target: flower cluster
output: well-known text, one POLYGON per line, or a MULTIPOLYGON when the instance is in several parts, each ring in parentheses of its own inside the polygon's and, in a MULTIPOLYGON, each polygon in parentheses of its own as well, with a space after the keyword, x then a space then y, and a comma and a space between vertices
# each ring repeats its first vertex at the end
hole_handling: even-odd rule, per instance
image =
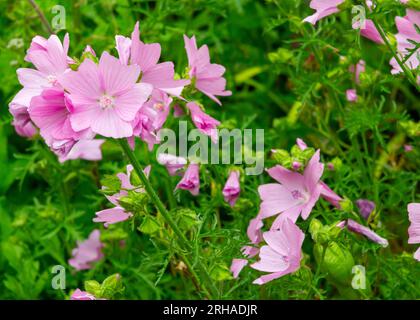
MULTIPOLYGON (((398 33, 394 35, 397 45, 397 54, 401 63, 394 57, 389 61, 392 68, 391 73, 396 74, 403 72, 401 65, 402 62, 408 69, 416 70, 419 66, 420 56, 420 48, 414 44, 420 42, 420 35, 416 29, 416 25, 420 27, 420 12, 413 9, 407 9, 404 17, 395 17, 395 23, 398 33)), ((340 7, 346 0, 312 0, 310 4, 311 8, 317 10, 314 14, 304 19, 303 22, 308 22, 314 25, 321 19, 340 11, 340 7)), ((384 36, 382 36, 372 19, 361 19, 355 21, 352 26, 353 29, 360 30, 360 34, 364 37, 378 44, 385 44, 384 36)), ((346 93, 348 101, 357 101, 356 89, 349 89, 346 93)), ((368 11, 372 11, 374 8, 372 1, 365 1, 368 11)), ((400 0, 400 3, 407 4, 407 1, 400 0)), ((420 85, 420 75, 416 80, 420 85)), ((356 80, 358 77, 358 73, 356 70, 356 80)), ((389 43, 391 39, 386 39, 389 43)))
MULTIPOLYGON (((267 169, 267 173, 277 182, 261 185, 258 190, 261 200, 260 209, 258 215, 250 221, 247 232, 248 237, 251 245, 244 246, 241 250, 246 259, 233 259, 231 267, 232 274, 236 278, 244 267, 248 264, 248 260, 258 255, 260 260, 250 265, 254 269, 265 272, 271 272, 267 275, 263 275, 253 282, 261 285, 295 271, 299 269, 302 256, 301 249, 305 235, 296 224, 299 217, 306 221, 320 197, 323 198, 337 208, 341 210, 341 204, 346 204, 344 200, 328 187, 321 179, 324 169, 324 164, 320 162, 320 150, 317 150, 312 156, 305 167, 292 165, 292 171, 280 165, 267 169), (263 232, 264 222, 275 216, 268 231, 263 232)), ((337 223, 336 228, 342 229, 346 226, 351 231, 360 234, 385 247, 388 246, 388 241, 378 235, 374 231, 351 219, 337 223)), ((367 219, 374 209, 375 203, 360 198, 357 202, 361 211, 361 216, 367 219)), ((302 151, 308 150, 306 143, 301 139, 297 139, 296 146, 302 151)))
POLYGON ((159 62, 162 47, 157 43, 146 44, 140 40, 139 24, 137 22, 130 38, 120 35, 115 36, 118 58, 105 51, 98 57, 91 47, 87 46, 80 59, 70 58, 68 54, 70 41, 67 33, 62 43, 56 35, 51 35, 48 39, 38 36, 34 37, 24 60, 34 65, 34 69, 22 68, 17 70, 18 78, 23 87, 9 104, 9 109, 14 118, 13 124, 18 134, 27 137, 34 137, 38 132, 53 152, 57 154, 61 162, 71 159, 101 160, 102 156, 100 148, 104 140, 95 138, 99 136, 116 139, 127 138, 133 148, 136 136, 147 143, 151 150, 155 144, 160 143, 158 132, 163 126, 169 114, 171 105, 176 97, 178 110, 183 103, 193 122, 199 130, 216 141, 217 137, 213 130, 221 123, 205 113, 199 103, 194 100, 189 101, 182 97, 184 89, 188 87, 189 92, 201 92, 220 104, 216 96, 227 96, 232 94, 225 89, 226 81, 223 77, 226 68, 220 65, 211 63, 207 45, 197 48, 195 37, 184 37, 188 61, 187 79, 178 79, 172 62, 159 62))

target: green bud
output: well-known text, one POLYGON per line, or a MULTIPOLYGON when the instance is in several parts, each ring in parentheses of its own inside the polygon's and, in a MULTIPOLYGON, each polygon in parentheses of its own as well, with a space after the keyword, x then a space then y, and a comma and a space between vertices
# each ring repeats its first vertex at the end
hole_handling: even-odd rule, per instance
POLYGON ((158 231, 162 228, 160 224, 156 218, 148 215, 144 217, 142 223, 139 227, 138 230, 142 232, 143 233, 151 235, 158 231))
POLYGON ((418 11, 420 11, 420 0, 409 0, 407 4, 408 6, 409 7, 418 11))
POLYGON ((340 158, 336 157, 332 159, 331 162, 334 168, 334 170, 338 172, 343 167, 342 160, 340 158))
POLYGON ((114 298, 117 294, 122 294, 125 288, 124 287, 122 283, 122 279, 120 274, 115 274, 106 278, 103 282, 101 286, 100 292, 98 297, 101 298, 110 299, 114 298))
POLYGON ((273 159, 279 164, 286 166, 287 163, 289 168, 291 164, 291 158, 289 152, 285 150, 281 149, 273 149, 272 154, 273 159))
POLYGON ((108 241, 117 241, 124 240, 128 238, 128 234, 124 229, 117 226, 116 226, 111 228, 111 227, 107 229, 107 232, 105 232, 101 233, 101 241, 107 242, 108 241))
POLYGON ((309 227, 309 231, 313 240, 315 240, 317 233, 319 233, 323 227, 323 225, 318 219, 314 218, 313 218, 310 223, 309 227))
POLYGON ((136 187, 143 186, 143 184, 141 180, 135 171, 133 170, 130 175, 130 181, 131 185, 136 186, 136 187))
POLYGON ((17 228, 21 227, 25 225, 28 219, 28 214, 25 212, 21 213, 19 213, 16 217, 12 223, 12 226, 16 228, 17 228))
POLYGON ((178 226, 184 231, 187 231, 200 224, 200 220, 197 214, 194 210, 187 208, 182 208, 175 211, 175 215, 177 219, 178 226))
POLYGON ((92 294, 96 297, 98 297, 101 293, 101 284, 98 282, 94 280, 88 280, 84 282, 85 291, 86 291, 92 294))
POLYGON ((122 207, 128 212, 137 213, 141 214, 144 213, 144 208, 146 205, 148 201, 148 197, 146 193, 133 191, 129 191, 127 196, 121 197, 118 201, 121 207, 122 207))
POLYGON ((296 101, 293 105, 291 109, 289 111, 287 117, 287 121, 289 124, 290 125, 294 125, 299 120, 299 116, 303 106, 301 102, 300 101, 296 101))
POLYGON ((351 200, 347 198, 344 198, 343 200, 339 202, 341 209, 345 212, 349 212, 353 211, 353 204, 351 200))
POLYGON ((119 192, 121 188, 121 181, 114 175, 105 175, 103 179, 101 179, 101 183, 104 188, 100 191, 106 195, 111 195, 115 194, 119 192))
POLYGON ((318 264, 321 264, 321 270, 328 274, 328 278, 334 283, 340 285, 350 285, 352 277, 352 269, 355 264, 353 257, 349 250, 343 246, 340 245, 336 242, 330 242, 326 248, 324 246, 318 243, 315 244, 314 249, 314 255, 316 260, 318 264))
POLYGON ((407 120, 409 121, 404 121, 400 122, 400 125, 407 134, 408 136, 413 138, 419 136, 420 136, 420 122, 417 122, 417 123, 411 120, 407 120))
POLYGON ((211 269, 210 273, 210 277, 214 280, 217 281, 221 281, 233 279, 232 275, 229 269, 226 265, 222 264, 217 264, 211 269))

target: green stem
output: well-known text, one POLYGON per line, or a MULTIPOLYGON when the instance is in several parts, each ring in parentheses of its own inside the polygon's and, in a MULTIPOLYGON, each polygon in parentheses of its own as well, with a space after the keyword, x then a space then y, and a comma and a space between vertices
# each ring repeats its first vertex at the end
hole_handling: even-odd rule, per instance
POLYGON ((42 23, 47 30, 50 34, 54 34, 54 32, 45 16, 40 8, 37 3, 33 0, 28 0, 31 5, 37 13, 42 23))
MULTIPOLYGON (((126 139, 119 139, 117 140, 133 167, 135 171, 141 180, 144 186, 146 191, 154 204, 165 220, 171 228, 178 239, 181 249, 192 253, 192 247, 182 231, 180 230, 172 217, 150 183, 137 159, 127 143, 126 139)), ((211 278, 202 262, 199 259, 196 264, 201 274, 205 275, 207 284, 210 285, 211 291, 208 291, 203 284, 199 276, 193 268, 193 265, 188 258, 183 252, 179 252, 185 261, 184 261, 189 268, 191 273, 196 279, 197 282, 200 286, 207 294, 210 299, 217 291, 211 278)))

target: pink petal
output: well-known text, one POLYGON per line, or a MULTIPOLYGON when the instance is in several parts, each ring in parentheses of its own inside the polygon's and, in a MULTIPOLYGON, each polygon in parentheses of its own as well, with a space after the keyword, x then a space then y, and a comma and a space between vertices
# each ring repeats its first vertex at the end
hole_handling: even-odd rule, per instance
POLYGON ((233 259, 232 262, 230 269, 231 273, 232 271, 233 276, 235 279, 238 278, 239 274, 244 267, 248 264, 248 260, 244 259, 233 259))

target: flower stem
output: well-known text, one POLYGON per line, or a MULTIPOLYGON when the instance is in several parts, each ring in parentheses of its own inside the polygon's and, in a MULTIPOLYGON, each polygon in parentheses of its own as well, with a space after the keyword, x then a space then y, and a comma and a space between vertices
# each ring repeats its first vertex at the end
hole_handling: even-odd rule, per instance
POLYGON ((54 34, 54 32, 45 16, 40 8, 37 3, 33 0, 28 0, 32 7, 34 8, 38 15, 42 23, 47 30, 50 34, 54 34))
MULTIPOLYGON (((117 140, 133 167, 135 171, 141 180, 144 186, 146 191, 154 204, 165 220, 171 228, 178 239, 182 251, 192 252, 192 247, 182 231, 181 231, 152 186, 143 171, 143 169, 125 139, 119 139, 117 140)), ((206 282, 210 285, 211 291, 207 290, 196 271, 194 269, 189 257, 186 256, 185 252, 179 252, 180 255, 184 260, 192 275, 210 300, 217 290, 205 267, 199 259, 196 264, 198 269, 206 278, 206 282)))

